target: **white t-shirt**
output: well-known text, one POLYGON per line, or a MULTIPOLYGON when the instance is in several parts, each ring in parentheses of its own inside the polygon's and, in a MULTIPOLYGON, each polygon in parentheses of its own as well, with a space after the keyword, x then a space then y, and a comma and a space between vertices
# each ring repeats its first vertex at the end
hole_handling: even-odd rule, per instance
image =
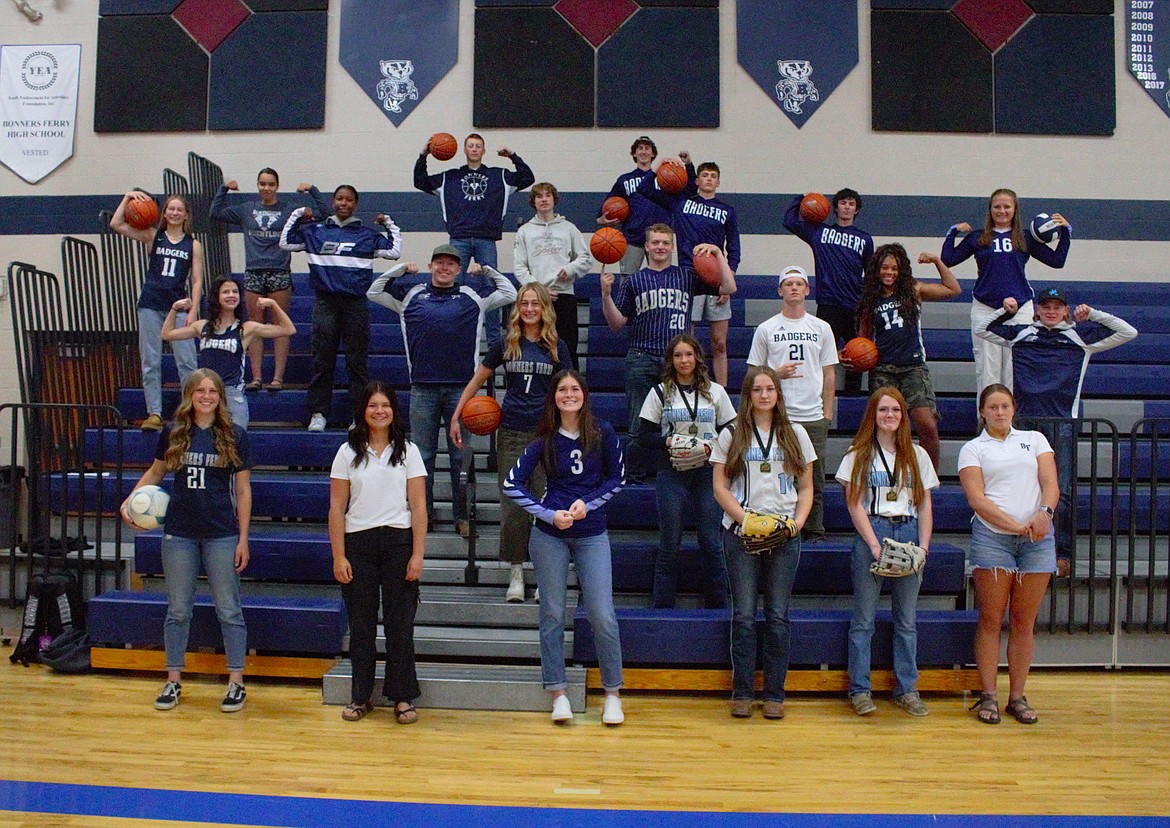
POLYGON ((657 385, 648 392, 640 413, 640 418, 660 424, 663 440, 673 434, 692 435, 690 428, 693 423, 697 429, 693 435, 703 440, 713 439, 719 428, 734 421, 737 414, 725 389, 717 383, 711 383, 709 391, 711 400, 690 388, 684 390, 673 384, 671 394, 666 398, 661 397, 662 385, 657 385))
POLYGON ((808 313, 797 319, 788 318, 781 313, 769 318, 756 329, 747 361, 748 365, 766 365, 774 369, 791 362, 801 362, 797 377, 781 380, 781 389, 789 419, 795 422, 811 422, 824 418, 823 403, 824 367, 839 364, 834 334, 828 323, 808 313))
MULTIPOLYGON (((958 471, 970 467, 980 467, 984 482, 984 492, 990 501, 1006 514, 1018 522, 1025 523, 1035 515, 1042 503, 1037 459, 1041 454, 1053 452, 1044 434, 1034 431, 1020 431, 1012 428, 1003 442, 994 438, 985 431, 962 447, 958 460, 958 471)), ((1008 533, 983 521, 988 528, 1000 534, 1008 533)))
MULTIPOLYGON (((891 475, 896 476, 895 455, 879 448, 881 455, 873 457, 868 477, 868 485, 862 496, 862 502, 868 514, 885 517, 917 517, 917 506, 912 500, 912 487, 910 481, 891 481, 891 475), (888 495, 895 492, 896 499, 890 500, 888 495), (896 487, 891 486, 893 482, 899 483, 896 487)), ((929 456, 919 445, 912 445, 920 479, 926 491, 939 487, 940 482, 929 456)), ((847 488, 853 472, 856 453, 850 450, 843 458, 835 476, 840 483, 847 488)))
MULTIPOLYGON (((785 471, 783 461, 784 453, 774 440, 770 453, 770 469, 767 473, 761 470, 761 466, 765 461, 764 452, 754 436, 745 457, 745 473, 730 481, 730 490, 741 506, 762 512, 790 516, 795 514, 797 499, 796 480, 785 471)), ((726 429, 718 435, 711 453, 710 463, 726 464, 733 434, 733 429, 726 429)), ((818 458, 804 427, 794 423, 792 427, 806 463, 811 464, 818 458)), ((725 512, 722 524, 725 528, 730 528, 734 522, 725 512)))
POLYGON ((407 441, 404 461, 398 465, 389 465, 393 446, 387 446, 380 457, 367 447, 367 461, 355 468, 352 463, 356 455, 348 443, 342 444, 335 455, 331 470, 330 478, 348 480, 350 485, 349 502, 345 518, 345 532, 350 533, 382 526, 401 528, 411 528, 411 516, 407 496, 407 480, 428 475, 416 444, 407 441))

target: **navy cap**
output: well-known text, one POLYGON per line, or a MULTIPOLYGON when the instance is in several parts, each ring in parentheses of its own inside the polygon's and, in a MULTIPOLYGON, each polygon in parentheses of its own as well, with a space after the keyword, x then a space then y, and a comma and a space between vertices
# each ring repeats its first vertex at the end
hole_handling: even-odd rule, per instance
POLYGON ((1068 303, 1067 299, 1062 291, 1055 287, 1051 287, 1037 294, 1036 301, 1041 304, 1046 301, 1058 301, 1067 305, 1068 303))

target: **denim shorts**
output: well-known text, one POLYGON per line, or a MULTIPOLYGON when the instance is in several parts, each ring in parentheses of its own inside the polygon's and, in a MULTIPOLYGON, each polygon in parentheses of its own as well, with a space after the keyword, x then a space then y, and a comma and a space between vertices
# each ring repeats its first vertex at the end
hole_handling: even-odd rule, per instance
POLYGON ((977 517, 973 517, 971 524, 972 530, 971 537, 970 564, 973 569, 1002 569, 1022 574, 1041 573, 1052 573, 1056 571, 1056 556, 1054 536, 1051 531, 1042 539, 1033 542, 1022 536, 1001 534, 992 531, 977 517))

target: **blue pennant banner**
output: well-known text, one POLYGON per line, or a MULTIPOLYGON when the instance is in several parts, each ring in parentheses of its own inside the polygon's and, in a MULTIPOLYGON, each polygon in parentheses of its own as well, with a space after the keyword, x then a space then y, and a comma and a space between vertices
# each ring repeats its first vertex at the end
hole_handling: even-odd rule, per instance
POLYGON ((348 73, 397 127, 427 95, 457 63, 459 0, 343 0, 341 8, 340 43, 340 62, 348 73))
POLYGON ((858 3, 854 0, 738 0, 737 12, 738 61, 759 86, 797 127, 802 127, 858 63, 858 3))
POLYGON ((1166 114, 1170 116, 1170 4, 1164 0, 1126 0, 1126 41, 1128 48, 1129 72, 1166 114))

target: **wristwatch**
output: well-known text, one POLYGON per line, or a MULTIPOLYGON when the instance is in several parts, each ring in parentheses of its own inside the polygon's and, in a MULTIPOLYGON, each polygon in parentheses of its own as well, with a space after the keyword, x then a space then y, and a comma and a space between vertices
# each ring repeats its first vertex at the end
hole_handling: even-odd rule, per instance
POLYGON ((1045 513, 1050 519, 1054 517, 1054 509, 1046 505, 1040 504, 1039 510, 1045 513))

